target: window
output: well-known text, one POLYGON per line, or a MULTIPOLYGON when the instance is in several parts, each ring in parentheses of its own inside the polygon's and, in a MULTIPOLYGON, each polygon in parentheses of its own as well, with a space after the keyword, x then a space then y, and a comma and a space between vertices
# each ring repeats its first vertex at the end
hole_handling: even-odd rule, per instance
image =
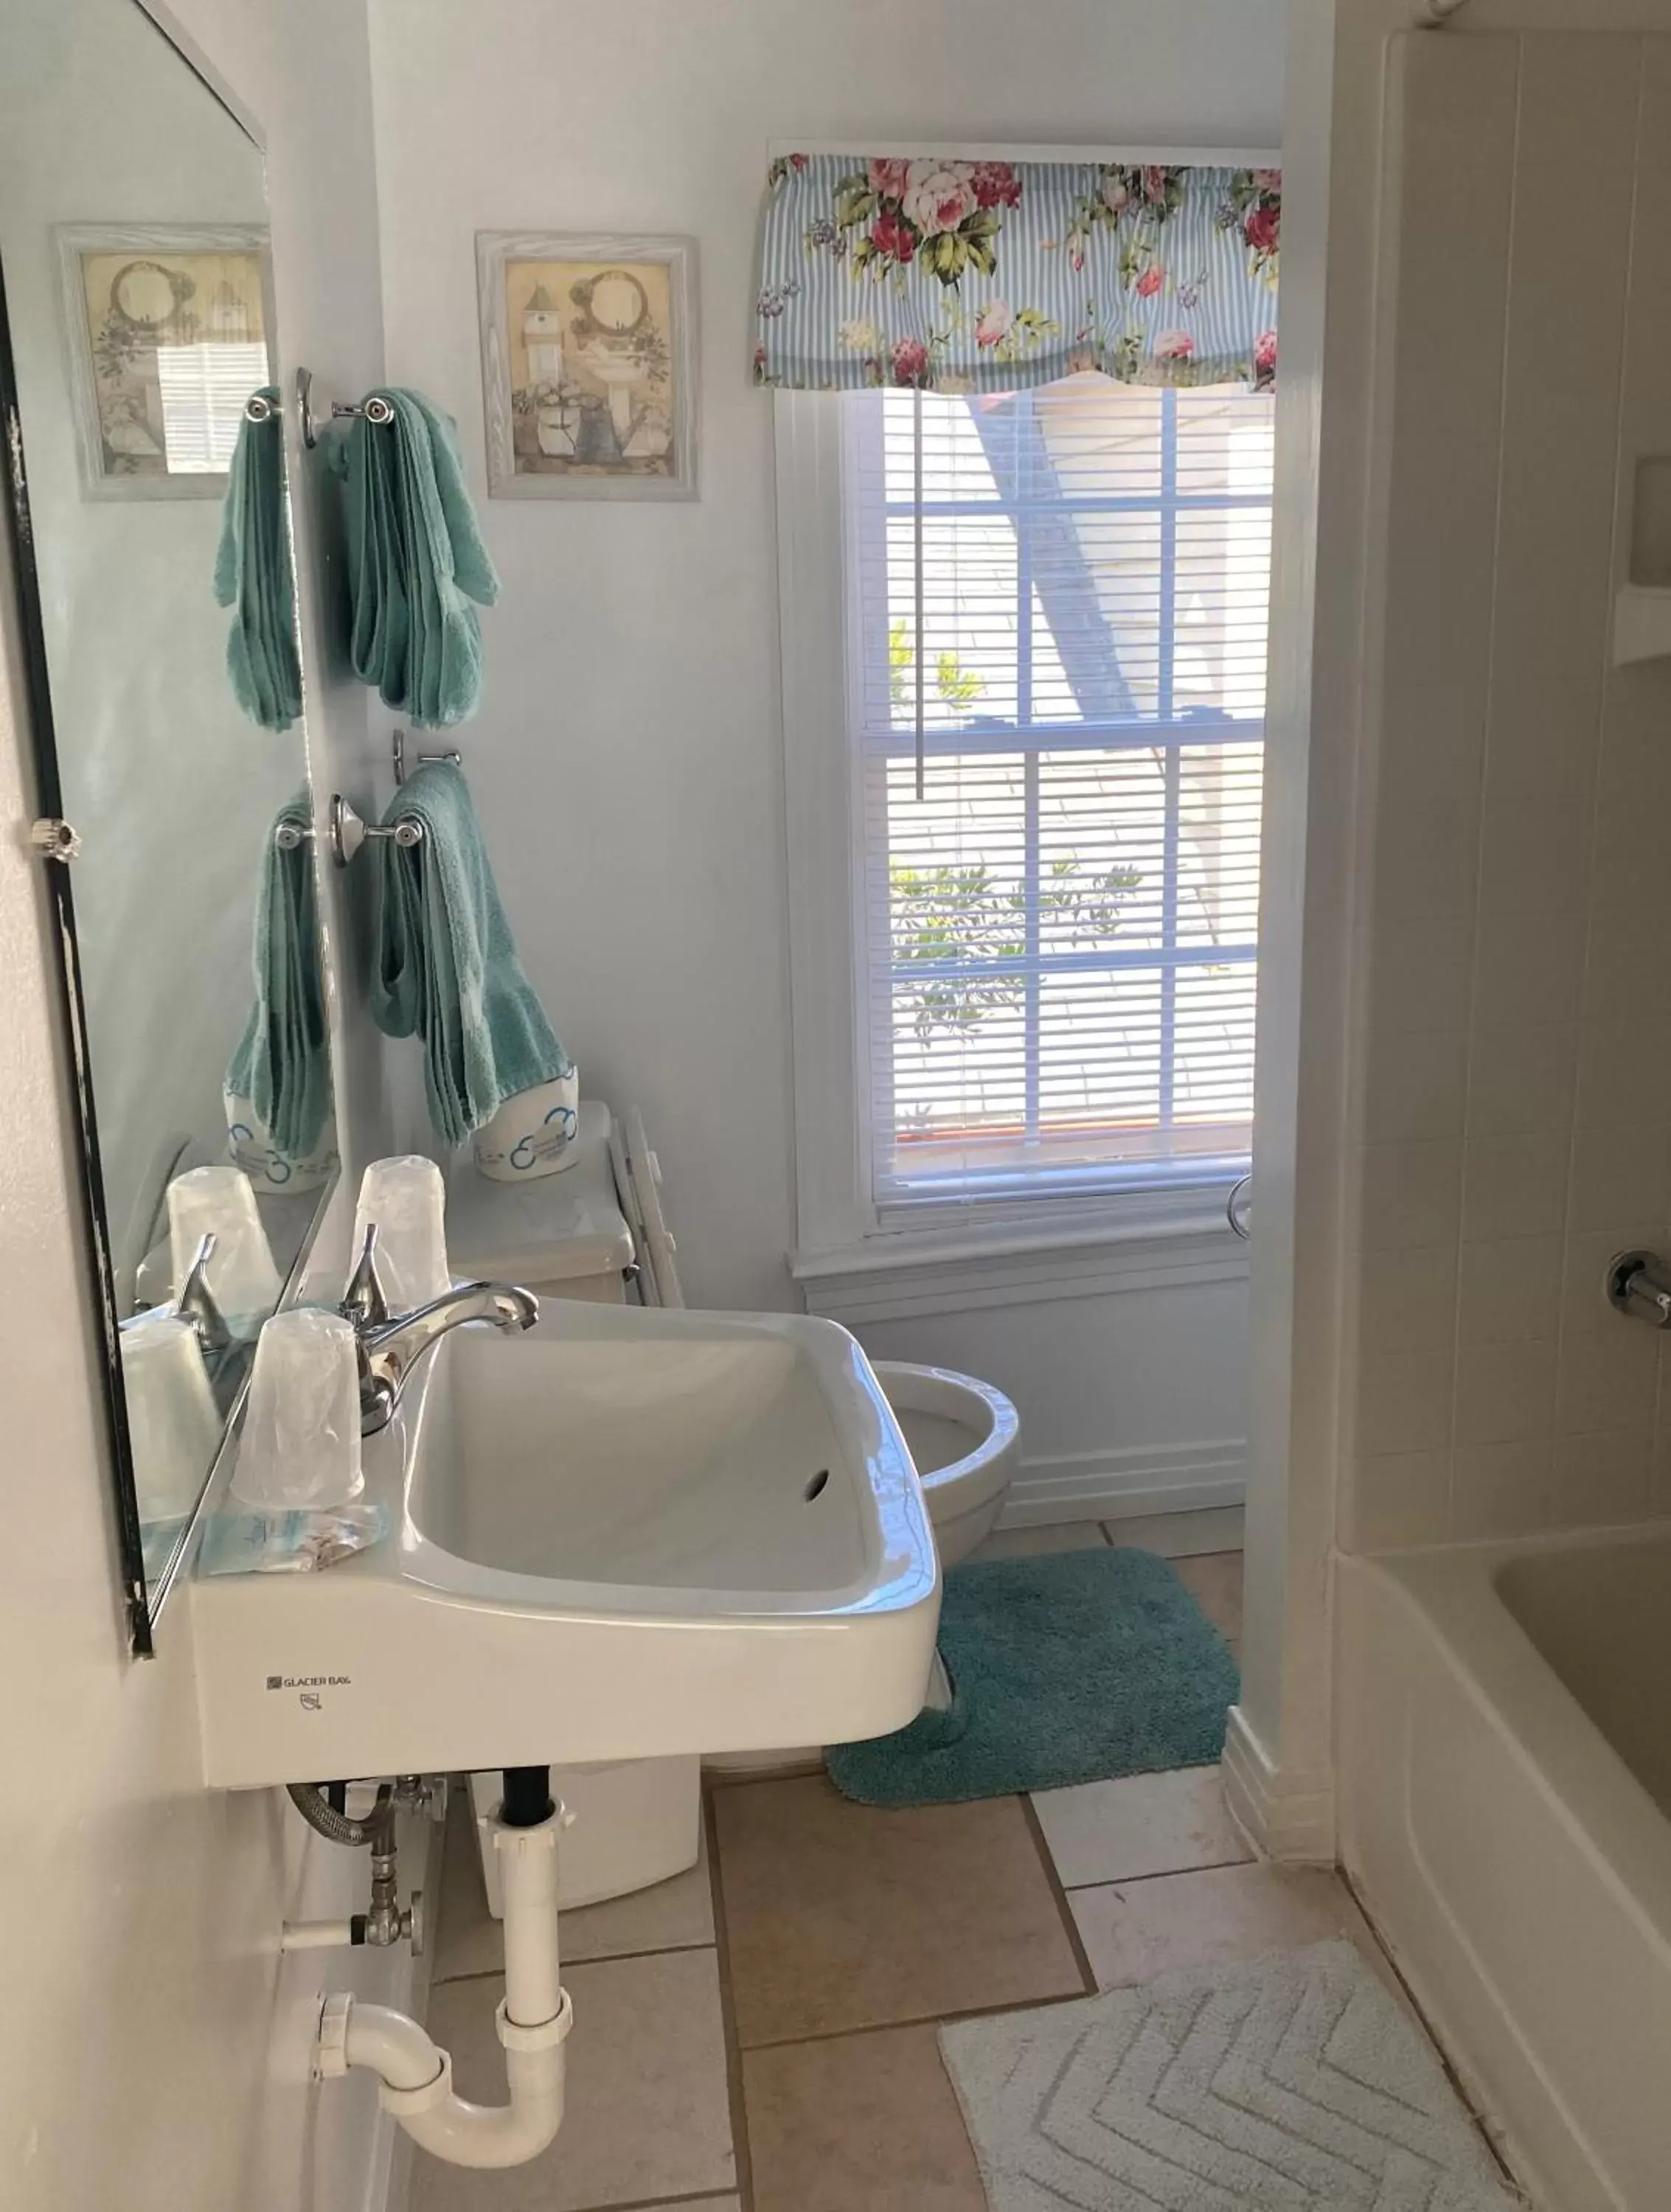
POLYGON ((1250 1141, 1272 449, 1272 401, 1237 389, 1160 390, 1086 376, 1009 396, 866 392, 822 404, 840 409, 847 617, 846 729, 857 828, 854 1006, 869 1202, 878 1222, 945 1202, 1103 1194, 1238 1173, 1250 1141))

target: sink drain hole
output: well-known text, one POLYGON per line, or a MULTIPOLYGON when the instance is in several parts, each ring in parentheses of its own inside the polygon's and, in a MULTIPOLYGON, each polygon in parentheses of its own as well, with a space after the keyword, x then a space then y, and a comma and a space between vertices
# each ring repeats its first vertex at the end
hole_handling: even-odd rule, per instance
POLYGON ((811 1502, 817 1498, 824 1489, 829 1478, 829 1470, 826 1468, 815 1474, 807 1484, 804 1494, 806 1501, 811 1502))

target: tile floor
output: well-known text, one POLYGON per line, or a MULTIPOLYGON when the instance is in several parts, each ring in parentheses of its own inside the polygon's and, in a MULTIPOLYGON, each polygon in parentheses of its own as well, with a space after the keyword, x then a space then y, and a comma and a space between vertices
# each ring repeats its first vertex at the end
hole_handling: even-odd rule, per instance
MULTIPOLYGON (((1194 1769, 962 1806, 881 1812, 848 1804, 819 1773, 722 1780, 708 1793, 703 1858, 690 1873, 647 1892, 563 1917, 564 1979, 575 2002, 565 2126, 545 2156, 511 2172, 470 2174, 417 2156, 410 2212, 618 2212, 678 2205, 683 2212, 985 2212, 985 2197, 935 2037, 941 2019, 1067 2000, 1173 1967, 1230 1960, 1342 1932, 1384 1964, 1346 1889, 1332 1874, 1259 1864, 1227 1817, 1215 1769, 1194 1769)), ((491 2021, 501 1960, 499 1925, 488 1918, 462 1792, 449 1820, 430 2010, 432 2031, 453 2049, 462 2094, 495 2099, 503 2094, 491 2021)), ((990 1547, 998 1555, 1139 1539, 1170 1553, 1199 1601, 1232 1643, 1240 1632, 1240 1553, 1197 1551, 1202 1529, 1128 1522, 1006 1532, 990 1547)), ((1193 1514, 1220 1538, 1239 1542, 1239 1518, 1193 1514)))

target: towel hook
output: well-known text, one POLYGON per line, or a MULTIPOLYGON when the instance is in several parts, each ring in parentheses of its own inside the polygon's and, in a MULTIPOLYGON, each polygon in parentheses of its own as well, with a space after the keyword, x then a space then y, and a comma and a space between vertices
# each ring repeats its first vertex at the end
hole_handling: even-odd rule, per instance
MULTIPOLYGON (((392 733, 392 750, 394 781, 398 787, 404 785, 407 773, 406 731, 397 727, 392 733)), ((461 767, 462 757, 457 749, 435 751, 419 751, 412 757, 417 764, 445 763, 461 767)))
POLYGON ((362 416, 374 424, 385 427, 394 420, 394 410, 390 402, 380 395, 373 394, 361 404, 333 402, 331 410, 332 419, 362 416))
MULTIPOLYGON (((325 420, 313 398, 313 372, 302 366, 296 371, 295 391, 300 428, 304 445, 310 450, 317 447, 325 420)), ((332 402, 328 414, 331 418, 363 416, 374 424, 386 425, 395 420, 392 404, 380 394, 374 393, 360 404, 332 402)), ((249 412, 253 403, 247 404, 246 412, 249 412)))
POLYGON ((368 824, 343 795, 337 793, 331 799, 327 833, 333 858, 339 867, 347 868, 367 840, 389 840, 408 850, 422 842, 423 828, 418 821, 408 819, 393 825, 368 824))
MULTIPOLYGON (((346 869, 367 840, 387 840, 407 850, 423 841, 423 824, 411 818, 389 826, 368 823, 343 794, 332 794, 328 817, 327 839, 337 866, 346 869)), ((274 842, 281 850, 295 850, 314 837, 314 829, 285 822, 274 830, 274 842)))

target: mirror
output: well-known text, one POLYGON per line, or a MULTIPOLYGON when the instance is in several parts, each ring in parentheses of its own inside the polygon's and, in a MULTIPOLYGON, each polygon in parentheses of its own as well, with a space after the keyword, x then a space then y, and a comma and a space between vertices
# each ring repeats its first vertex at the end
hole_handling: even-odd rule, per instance
POLYGON ((289 552, 261 150, 137 0, 9 0, 0 120, 0 387, 13 459, 10 517, 35 748, 41 865, 54 902, 83 1152, 85 1211, 104 1346, 125 1589, 137 1650, 149 1650, 155 1611, 173 1578, 263 1320, 284 1295, 335 1170, 335 1152, 289 552))

